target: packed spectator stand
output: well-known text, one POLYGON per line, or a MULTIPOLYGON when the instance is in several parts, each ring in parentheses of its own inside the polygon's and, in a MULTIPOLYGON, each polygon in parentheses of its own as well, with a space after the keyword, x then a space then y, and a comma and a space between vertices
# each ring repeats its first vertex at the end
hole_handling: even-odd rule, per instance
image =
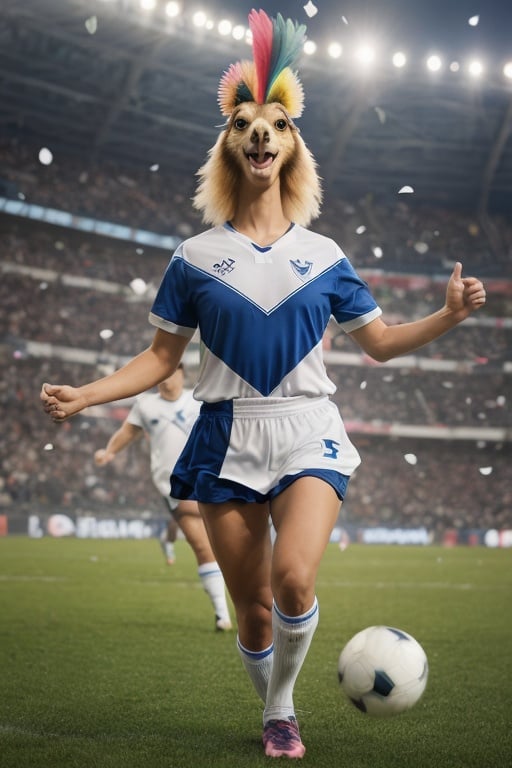
MULTIPOLYGON (((79 384, 105 374, 148 345, 154 333, 146 318, 154 293, 172 253, 168 248, 140 245, 133 233, 142 230, 181 239, 204 228, 191 205, 193 179, 185 181, 163 172, 86 167, 72 157, 43 168, 33 148, 7 143, 0 150, 0 224, 3 246, 0 262, 0 353, 2 361, 0 392, 1 437, 0 514, 24 516, 37 513, 162 515, 161 501, 150 482, 147 451, 134 447, 105 470, 94 467, 93 456, 128 410, 128 402, 95 408, 57 427, 48 422, 39 405, 39 390, 43 380, 79 384), (91 234, 75 223, 80 219, 124 225, 131 234, 124 239, 91 234), (67 212, 72 216, 71 226, 55 226, 26 215, 30 205, 67 212), (22 204, 16 215, 6 212, 5 200, 22 204)), ((463 262, 465 272, 487 279, 488 299, 485 311, 413 356, 381 366, 366 358, 347 335, 325 336, 325 361, 337 389, 335 397, 364 462, 354 476, 342 514, 346 526, 426 527, 437 541, 449 530, 512 529, 510 382, 512 378, 512 226, 500 216, 479 221, 466 212, 418 208, 411 200, 374 201, 370 197, 357 201, 336 201, 324 210, 314 228, 335 239, 369 283, 387 318, 406 321, 434 310, 442 304, 445 283, 456 259, 463 262)), ((192 343, 187 359, 190 386, 198 363, 197 344, 192 343)))

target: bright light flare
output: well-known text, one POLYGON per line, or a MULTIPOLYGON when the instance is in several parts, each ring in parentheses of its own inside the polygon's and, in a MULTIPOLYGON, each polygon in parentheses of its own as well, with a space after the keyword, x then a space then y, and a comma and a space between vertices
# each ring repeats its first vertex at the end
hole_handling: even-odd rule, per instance
POLYGON ((329 44, 327 51, 329 56, 333 59, 337 59, 341 57, 343 50, 341 44, 333 42, 329 44))
POLYGON ((508 79, 512 79, 512 61, 508 61, 504 66, 503 71, 504 76, 508 78, 508 79))
POLYGON ((398 51, 393 54, 392 61, 394 67, 399 68, 403 68, 407 62, 407 57, 402 51, 398 51))
POLYGON ((201 28, 205 27, 207 22, 207 17, 205 13, 201 11, 199 11, 193 14, 192 21, 195 27, 201 28))
POLYGON ((482 62, 478 60, 472 60, 468 66, 468 70, 469 74, 473 77, 479 77, 483 74, 484 68, 482 62))
POLYGON ((140 8, 144 11, 149 11, 147 12, 154 10, 156 6, 156 0, 139 0, 140 8))
POLYGON ((367 44, 363 44, 356 50, 355 55, 356 60, 362 65, 366 67, 372 65, 375 60, 376 54, 375 50, 372 45, 367 44))
POLYGON ((440 70, 442 66, 442 60, 437 54, 433 54, 428 57, 426 64, 427 68, 432 72, 436 72, 440 70))
POLYGON ((218 26, 218 30, 219 34, 223 36, 227 36, 232 33, 233 25, 228 19, 224 19, 219 22, 218 26))
POLYGON ((314 41, 310 40, 306 40, 305 44, 303 49, 305 54, 310 56, 315 54, 317 50, 317 45, 314 41))
POLYGON ((232 35, 235 40, 243 40, 246 34, 246 30, 244 26, 242 25, 237 25, 233 27, 232 34, 232 35))
POLYGON ((181 9, 179 3, 174 1, 175 0, 171 0, 166 3, 165 10, 166 15, 170 18, 176 18, 180 13, 181 9))

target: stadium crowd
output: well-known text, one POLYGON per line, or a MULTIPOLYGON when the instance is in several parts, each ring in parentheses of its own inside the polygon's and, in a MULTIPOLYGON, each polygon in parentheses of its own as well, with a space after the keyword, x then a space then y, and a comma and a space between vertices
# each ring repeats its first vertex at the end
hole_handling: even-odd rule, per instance
MULTIPOLYGON (((465 324, 417 354, 433 363, 446 362, 444 369, 426 368, 410 362, 401 367, 372 365, 344 333, 327 342, 329 374, 338 387, 336 398, 364 461, 352 480, 343 513, 347 522, 362 525, 427 526, 441 538, 444 528, 512 527, 512 494, 509 478, 511 443, 479 437, 479 430, 511 428, 512 420, 509 401, 512 330, 506 320, 512 309, 512 228, 508 222, 493 222, 503 249, 496 257, 496 239, 467 216, 457 212, 420 210, 401 201, 392 206, 365 199, 353 205, 340 200, 323 213, 317 228, 337 240, 369 283, 385 314, 405 320, 435 309, 442 303, 445 277, 456 259, 481 276, 497 277, 497 287, 477 321, 465 324), (392 424, 473 428, 473 436, 465 441, 383 437, 383 426, 392 424), (338 353, 358 354, 357 365, 335 359, 338 353), (395 280, 394 273, 416 275, 417 280, 395 280), (414 463, 404 461, 404 455, 417 457, 414 463)), ((153 511, 162 516, 161 502, 149 479, 147 451, 131 448, 114 465, 98 470, 93 461, 94 450, 104 445, 114 425, 126 415, 127 403, 89 412, 58 427, 49 424, 38 404, 38 389, 43 380, 79 383, 98 375, 113 356, 131 356, 149 343, 154 331, 146 320, 152 298, 170 257, 169 252, 2 215, 0 225, 4 246, 0 262, 0 351, 3 372, 0 387, 0 412, 3 427, 0 439, 0 511, 27 513, 34 509, 72 512, 153 511), (73 348, 72 363, 55 347, 73 348), (144 288, 136 292, 129 286, 135 278, 144 288), (39 342, 38 355, 30 345, 39 342)), ((84 170, 78 160, 41 167, 33 150, 11 145, 0 147, 3 183, 0 194, 155 231, 185 237, 203 228, 189 202, 193 189, 164 172, 130 171, 129 177, 115 169, 84 170)))

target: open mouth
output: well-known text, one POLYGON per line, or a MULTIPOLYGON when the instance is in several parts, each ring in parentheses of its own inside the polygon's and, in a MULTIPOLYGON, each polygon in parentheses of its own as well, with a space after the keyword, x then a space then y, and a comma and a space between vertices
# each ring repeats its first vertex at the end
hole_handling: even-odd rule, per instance
POLYGON ((275 154, 268 152, 261 154, 256 152, 252 153, 245 153, 249 161, 251 166, 259 170, 267 168, 271 166, 276 156, 275 154))

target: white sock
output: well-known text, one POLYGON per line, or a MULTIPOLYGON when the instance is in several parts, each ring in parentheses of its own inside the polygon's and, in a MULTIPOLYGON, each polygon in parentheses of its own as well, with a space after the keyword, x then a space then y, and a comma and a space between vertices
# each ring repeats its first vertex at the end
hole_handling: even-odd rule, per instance
POLYGON ((266 699, 267 688, 272 668, 273 660, 273 646, 272 644, 267 648, 259 652, 250 651, 243 646, 237 636, 237 645, 239 653, 245 668, 251 680, 256 691, 264 703, 266 699))
POLYGON ((274 657, 272 670, 268 685, 266 703, 263 718, 264 724, 273 719, 281 720, 295 715, 293 700, 293 692, 296 680, 301 669, 318 623, 319 617, 318 603, 316 596, 313 605, 309 611, 299 617, 290 617, 283 614, 274 601, 272 613, 272 622, 274 646, 274 657))
POLYGON ((216 561, 202 564, 198 568, 198 574, 204 589, 208 595, 213 605, 217 619, 224 621, 230 621, 230 618, 225 589, 225 585, 222 573, 216 561))

